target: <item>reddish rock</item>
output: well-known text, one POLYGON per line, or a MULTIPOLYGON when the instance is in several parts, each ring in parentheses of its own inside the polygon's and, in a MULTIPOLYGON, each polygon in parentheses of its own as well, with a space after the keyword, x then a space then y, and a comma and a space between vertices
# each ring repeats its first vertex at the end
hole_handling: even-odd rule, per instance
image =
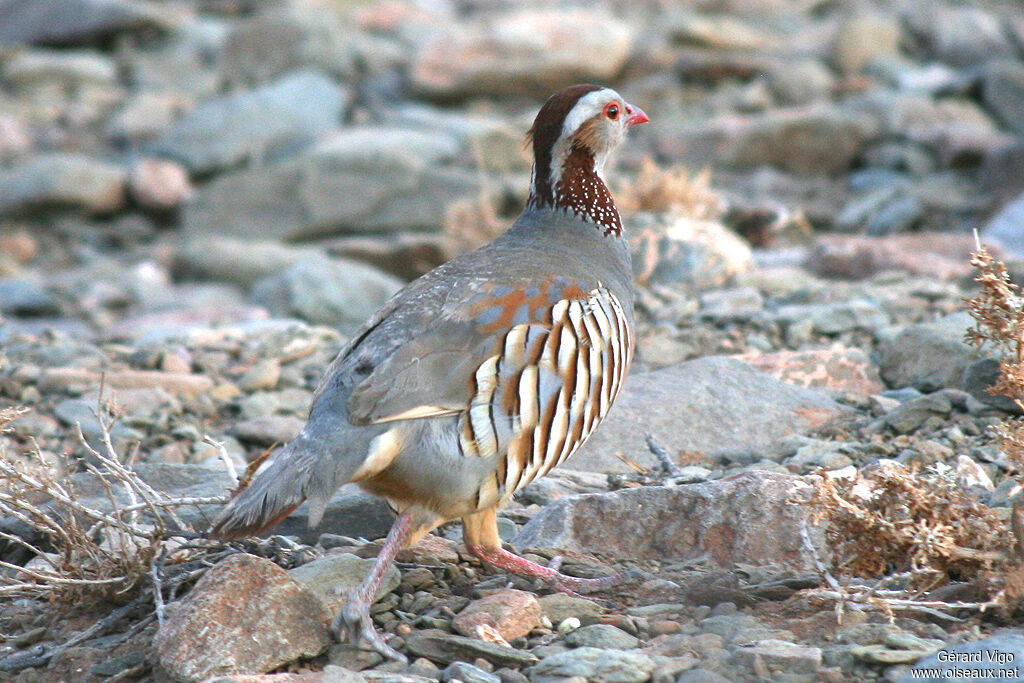
POLYGON ((229 557, 209 570, 182 601, 167 606, 167 619, 157 632, 154 642, 160 667, 174 680, 184 683, 202 681, 213 676, 264 673, 297 659, 316 656, 327 649, 331 641, 328 624, 330 617, 316 596, 272 562, 248 554, 237 554, 229 557))
POLYGON ((837 345, 827 349, 795 351, 785 350, 769 353, 748 353, 737 357, 759 370, 790 384, 812 388, 828 388, 865 396, 880 393, 884 388, 877 368, 867 355, 860 349, 837 345))
POLYGON ((142 370, 112 370, 102 374, 82 368, 63 367, 47 369, 41 377, 39 383, 41 390, 58 390, 71 386, 100 387, 101 381, 108 387, 128 389, 151 388, 160 388, 172 394, 192 396, 209 391, 214 385, 212 378, 201 375, 142 370))
POLYGON ((184 166, 168 160, 144 159, 131 172, 128 179, 130 193, 135 201, 142 207, 159 211, 175 210, 188 199, 193 192, 188 173, 184 166))
POLYGON ((545 94, 570 82, 605 82, 614 77, 629 57, 633 33, 629 26, 605 11, 581 9, 561 11, 527 9, 496 16, 491 27, 465 22, 451 22, 414 57, 410 72, 412 86, 422 94, 441 99, 452 99, 467 96, 523 94, 534 95, 545 94))
POLYGON ((203 683, 365 683, 366 679, 358 673, 337 666, 327 665, 322 671, 303 673, 288 673, 253 675, 226 675, 208 679, 203 683))
POLYGON ((821 277, 858 280, 870 277, 882 270, 901 269, 911 273, 941 280, 951 280, 971 273, 970 254, 975 247, 973 236, 967 233, 916 232, 879 237, 835 234, 823 236, 803 264, 806 269, 821 277))
POLYGON ((471 637, 481 637, 481 626, 494 628, 507 641, 526 635, 540 624, 542 611, 539 602, 533 594, 513 589, 504 589, 491 594, 470 603, 453 619, 452 626, 458 632, 471 637))
POLYGON ((397 557, 398 561, 433 566, 458 563, 459 559, 456 542, 446 538, 429 533, 414 546, 400 551, 397 557))

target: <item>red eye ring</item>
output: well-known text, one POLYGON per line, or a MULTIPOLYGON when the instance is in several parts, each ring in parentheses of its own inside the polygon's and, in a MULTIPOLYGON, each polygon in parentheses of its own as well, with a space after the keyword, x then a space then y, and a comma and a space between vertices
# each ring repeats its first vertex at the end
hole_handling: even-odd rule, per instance
POLYGON ((613 121, 618 119, 620 111, 619 103, 615 102, 610 102, 604 107, 603 114, 608 118, 613 121))

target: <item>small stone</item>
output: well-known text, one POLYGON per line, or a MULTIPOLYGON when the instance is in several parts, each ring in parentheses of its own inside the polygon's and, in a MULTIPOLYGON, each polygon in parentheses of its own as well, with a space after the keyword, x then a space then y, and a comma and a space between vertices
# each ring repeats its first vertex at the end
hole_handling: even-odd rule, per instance
POLYGON ((832 46, 832 61, 843 72, 849 74, 860 72, 871 59, 883 55, 895 55, 899 53, 900 35, 899 18, 871 13, 864 13, 849 17, 842 22, 837 30, 832 46))
POLYGON ((128 177, 128 186, 131 196, 141 207, 157 211, 170 211, 179 207, 192 196, 192 188, 187 170, 181 165, 172 161, 153 159, 142 159, 131 171, 128 177))
MULTIPOLYGON (((289 570, 289 574, 319 598, 327 612, 333 615, 339 612, 347 599, 349 593, 360 585, 375 563, 374 558, 362 559, 350 553, 328 555, 296 568, 289 570)), ((384 575, 374 601, 378 601, 396 589, 401 581, 401 573, 393 564, 384 575)))
POLYGON ((614 626, 606 624, 595 624, 574 630, 566 636, 566 642, 575 647, 591 647, 608 649, 625 650, 636 648, 641 644, 639 639, 614 626))
POLYGON ((49 209, 76 209, 91 214, 108 214, 124 207, 126 173, 118 167, 86 156, 74 154, 53 153, 36 156, 24 163, 0 172, 0 215, 14 215, 49 209))
POLYGON ((269 446, 286 443, 296 437, 305 425, 305 420, 293 416, 279 415, 266 415, 235 424, 231 429, 231 434, 244 441, 248 441, 260 446, 269 446))
POLYGON ((969 456, 965 455, 959 455, 956 459, 955 469, 957 479, 961 486, 967 489, 979 487, 987 491, 993 491, 995 487, 991 479, 983 467, 969 456))
POLYGON ((780 640, 768 639, 759 641, 754 647, 743 647, 736 650, 731 658, 731 662, 755 670, 762 666, 769 672, 814 673, 822 664, 822 652, 820 648, 803 646, 780 640))
POLYGON ((526 635, 540 624, 541 608, 534 594, 506 588, 472 602, 463 609, 452 621, 453 628, 464 635, 479 638, 478 627, 482 625, 494 627, 507 642, 526 635))
POLYGON ((406 640, 406 648, 410 654, 426 658, 442 664, 449 664, 454 661, 481 658, 488 660, 497 666, 520 667, 536 664, 537 658, 533 654, 498 644, 436 630, 421 630, 411 633, 406 640))
POLYGON ((502 683, 501 677, 495 674, 484 670, 472 664, 464 662, 453 662, 444 669, 440 675, 440 680, 444 682, 479 683, 502 683))
POLYGON ((890 648, 885 645, 867 645, 853 648, 850 652, 856 659, 875 664, 893 665, 904 664, 913 664, 928 653, 922 651, 890 648))
POLYGON ((557 632, 562 635, 566 635, 580 628, 581 626, 581 622, 579 618, 575 617, 567 617, 558 624, 557 632))
POLYGON ((281 374, 281 363, 276 359, 269 359, 258 363, 246 371, 237 381, 238 388, 247 393, 263 390, 272 390, 276 388, 281 374))
POLYGON ((562 593, 554 593, 541 597, 539 601, 543 615, 553 623, 561 625, 566 619, 577 618, 577 623, 573 628, 579 628, 579 618, 599 616, 604 610, 596 602, 580 597, 572 596, 562 593))
POLYGON ((567 678, 578 676, 594 683, 643 683, 648 680, 656 664, 652 658, 646 655, 615 650, 609 650, 590 647, 582 647, 546 657, 528 671, 530 678, 567 678))
POLYGON ((457 543, 453 540, 432 534, 426 534, 414 547, 401 549, 398 554, 396 559, 402 562, 433 566, 452 564, 457 564, 460 559, 457 549, 457 543))
POLYGON ((679 621, 661 619, 657 620, 649 621, 649 631, 652 636, 676 634, 682 632, 682 625, 679 621))

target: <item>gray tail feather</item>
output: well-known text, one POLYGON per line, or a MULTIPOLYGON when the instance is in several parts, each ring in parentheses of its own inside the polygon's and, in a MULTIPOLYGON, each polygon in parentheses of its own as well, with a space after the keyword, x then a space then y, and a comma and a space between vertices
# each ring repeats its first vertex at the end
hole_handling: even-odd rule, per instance
POLYGON ((306 499, 310 500, 309 526, 318 524, 329 500, 340 483, 329 454, 311 446, 310 439, 303 434, 285 446, 268 468, 256 475, 252 482, 227 503, 214 522, 208 534, 211 538, 230 539, 258 535, 267 531, 282 521, 306 499))

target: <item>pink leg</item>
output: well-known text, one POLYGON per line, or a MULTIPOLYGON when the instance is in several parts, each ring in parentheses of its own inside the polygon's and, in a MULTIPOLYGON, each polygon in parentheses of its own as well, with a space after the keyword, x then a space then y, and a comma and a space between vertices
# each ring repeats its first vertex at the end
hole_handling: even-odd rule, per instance
POLYGON ((571 595, 594 592, 610 588, 624 581, 633 578, 630 572, 598 578, 583 578, 569 576, 561 573, 554 568, 542 566, 499 547, 469 545, 468 549, 477 557, 486 563, 498 568, 524 577, 538 579, 555 589, 571 595))
POLYGON ((497 528, 495 509, 491 508, 463 517, 464 540, 469 551, 484 562, 497 568, 526 577, 538 579, 559 591, 573 595, 598 591, 607 589, 625 581, 635 580, 641 576, 638 572, 625 572, 606 577, 588 579, 570 576, 560 573, 557 569, 560 564, 560 558, 553 559, 552 566, 545 567, 503 549, 497 528))
POLYGON ((333 621, 331 628, 337 640, 342 641, 347 640, 357 647, 363 640, 374 650, 386 657, 405 662, 406 658, 388 645, 376 630, 369 612, 384 575, 393 562, 395 557, 410 536, 412 529, 412 514, 407 510, 400 514, 392 526, 373 567, 360 586, 349 593, 347 600, 341 611, 333 621))

